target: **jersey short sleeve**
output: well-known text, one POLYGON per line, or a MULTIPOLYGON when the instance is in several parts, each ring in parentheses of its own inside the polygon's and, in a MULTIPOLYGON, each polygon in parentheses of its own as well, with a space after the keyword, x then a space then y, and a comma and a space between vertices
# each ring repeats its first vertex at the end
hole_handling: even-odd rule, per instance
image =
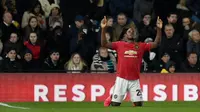
POLYGON ((112 49, 117 51, 122 44, 123 46, 123 42, 119 41, 115 42, 112 42, 112 49))
POLYGON ((143 43, 142 45, 144 49, 144 51, 150 51, 151 49, 151 44, 149 43, 143 43))

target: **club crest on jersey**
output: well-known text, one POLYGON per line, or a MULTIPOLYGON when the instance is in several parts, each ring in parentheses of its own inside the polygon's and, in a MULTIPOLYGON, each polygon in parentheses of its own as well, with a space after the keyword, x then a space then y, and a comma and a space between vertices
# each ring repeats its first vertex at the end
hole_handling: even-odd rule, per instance
POLYGON ((135 45, 135 49, 139 50, 137 49, 139 49, 139 45, 135 45))

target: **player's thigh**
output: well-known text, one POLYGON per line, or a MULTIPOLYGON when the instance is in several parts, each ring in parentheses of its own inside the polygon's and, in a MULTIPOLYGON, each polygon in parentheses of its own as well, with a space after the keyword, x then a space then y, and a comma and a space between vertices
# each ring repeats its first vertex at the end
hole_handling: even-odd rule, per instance
POLYGON ((133 81, 129 81, 129 85, 128 90, 130 94, 131 102, 142 102, 143 100, 142 91, 140 85, 140 81, 139 80, 135 80, 133 81))
POLYGON ((121 103, 123 100, 126 93, 128 89, 128 81, 122 78, 118 77, 117 76, 115 83, 112 96, 112 102, 116 102, 121 103))

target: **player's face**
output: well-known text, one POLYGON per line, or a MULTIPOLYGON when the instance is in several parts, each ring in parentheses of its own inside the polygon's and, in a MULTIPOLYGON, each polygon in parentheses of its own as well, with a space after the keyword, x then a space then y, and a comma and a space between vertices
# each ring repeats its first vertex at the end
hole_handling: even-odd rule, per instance
POLYGON ((74 64, 79 64, 80 62, 80 57, 77 53, 75 56, 74 54, 73 61, 74 64))
POLYGON ((134 37, 134 32, 133 28, 129 28, 126 33, 126 36, 128 40, 132 40, 134 37))
POLYGON ((53 53, 52 52, 51 56, 50 56, 53 61, 58 61, 60 57, 60 54, 57 52, 53 53))

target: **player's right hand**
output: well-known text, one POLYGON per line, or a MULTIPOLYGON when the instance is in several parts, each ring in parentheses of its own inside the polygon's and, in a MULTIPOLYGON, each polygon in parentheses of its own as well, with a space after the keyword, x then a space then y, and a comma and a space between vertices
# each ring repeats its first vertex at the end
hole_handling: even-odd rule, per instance
POLYGON ((104 18, 101 22, 101 27, 102 29, 106 27, 107 25, 107 20, 105 15, 104 18))

